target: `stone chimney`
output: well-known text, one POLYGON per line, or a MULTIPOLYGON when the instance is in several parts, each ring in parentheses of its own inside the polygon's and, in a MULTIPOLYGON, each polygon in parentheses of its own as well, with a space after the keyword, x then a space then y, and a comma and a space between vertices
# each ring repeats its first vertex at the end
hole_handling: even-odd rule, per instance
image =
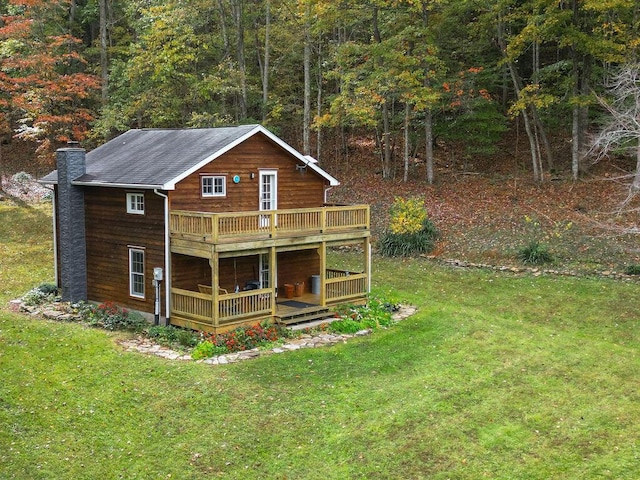
POLYGON ((87 277, 85 231, 84 194, 83 187, 73 186, 71 182, 86 173, 85 153, 84 149, 76 147, 70 142, 69 147, 58 149, 56 153, 58 180, 58 192, 57 211, 59 231, 60 276, 63 301, 75 302, 87 299, 87 277))

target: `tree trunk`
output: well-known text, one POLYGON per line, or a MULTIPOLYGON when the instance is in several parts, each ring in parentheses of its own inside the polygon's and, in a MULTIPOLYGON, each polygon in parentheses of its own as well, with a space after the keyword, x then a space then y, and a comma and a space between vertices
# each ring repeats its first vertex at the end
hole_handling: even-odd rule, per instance
MULTIPOLYGON (((531 157, 533 171, 534 181, 539 182, 543 180, 542 172, 539 168, 538 143, 532 127, 528 112, 526 107, 521 111, 530 145, 531 157)), ((508 68, 516 94, 516 98, 521 99, 522 82, 521 82, 513 62, 509 60, 505 62, 508 68)), ((506 59, 506 45, 504 37, 504 25, 499 18, 497 29, 497 41, 502 54, 506 59)), ((533 109, 534 116, 537 117, 533 109)))
POLYGON ((69 3, 69 15, 68 19, 69 25, 70 32, 72 28, 76 18, 77 4, 76 0, 71 0, 69 3))
POLYGON ((270 0, 266 0, 265 25, 264 61, 262 79, 262 121, 265 122, 267 114, 268 104, 269 80, 270 43, 270 31, 271 23, 270 0))
POLYGON ((311 112, 311 74, 310 70, 311 58, 311 44, 309 19, 310 15, 310 7, 308 2, 305 10, 304 53, 303 65, 304 73, 304 91, 303 124, 303 155, 310 155, 310 134, 311 112))
POLYGON ((4 169, 2 153, 2 139, 0 136, 0 192, 4 191, 3 190, 4 173, 4 169))
POLYGON ((228 35, 227 31, 226 20, 226 14, 223 2, 223 0, 218 0, 218 6, 221 20, 220 23, 221 32, 223 40, 224 50, 224 58, 228 58, 230 55, 230 44, 228 35))
POLYGON ((575 105, 572 110, 572 174, 573 180, 577 180, 579 175, 580 153, 580 145, 579 130, 580 126, 579 117, 579 107, 575 105))
MULTIPOLYGON (((538 147, 537 140, 533 131, 527 108, 523 108, 521 112, 525 126, 525 130, 529 139, 532 165, 534 181, 539 182, 543 180, 542 173, 539 169, 538 147)), ((507 62, 508 66, 516 92, 517 98, 520 98, 520 93, 519 82, 515 68, 512 62, 507 62)))
POLYGON ((108 58, 107 54, 108 42, 107 30, 108 20, 108 15, 107 0, 99 0, 99 27, 100 49, 101 86, 101 98, 103 105, 107 103, 108 99, 108 82, 109 78, 108 73, 108 58))
POLYGON ((405 103, 404 128, 404 150, 403 154, 404 160, 404 171, 403 180, 405 183, 408 181, 409 169, 409 127, 410 107, 408 103, 405 103))
POLYGON ((639 136, 636 151, 636 169, 632 186, 632 192, 640 192, 640 138, 639 136))
POLYGON ((244 32, 243 9, 243 0, 236 0, 234 3, 234 13, 237 32, 237 59, 240 76, 240 84, 241 96, 239 100, 239 120, 243 120, 247 118, 247 94, 246 71, 246 66, 244 48, 244 32))
MULTIPOLYGON (((391 157, 390 134, 389 109, 386 99, 384 99, 382 105, 383 139, 382 137, 383 147, 383 178, 387 179, 391 177, 391 157)), ((373 35, 376 42, 378 43, 382 43, 378 22, 378 7, 374 5, 372 19, 373 35)))
MULTIPOLYGON (((580 69, 577 64, 574 64, 574 82, 573 93, 576 101, 573 108, 572 113, 572 175, 574 180, 578 180, 584 157, 584 149, 586 142, 586 126, 588 122, 588 107, 581 105, 581 98, 588 94, 589 90, 586 79, 588 66, 584 58, 581 65, 585 68, 580 69)), ((574 57, 574 62, 577 62, 577 57, 574 57)))
MULTIPOLYGON (((317 63, 318 65, 316 78, 317 84, 317 108, 316 112, 318 117, 320 117, 322 113, 322 68, 321 70, 322 61, 321 52, 322 54, 321 46, 322 44, 319 40, 318 45, 318 58, 317 63)), ((321 165, 321 152, 322 134, 322 130, 318 125, 316 133, 316 159, 321 165)))
POLYGON ((387 179, 391 177, 391 156, 390 133, 390 127, 388 106, 386 100, 383 104, 383 109, 382 113, 383 117, 383 146, 384 150, 383 159, 383 178, 387 179))
POLYGON ((538 131, 542 141, 546 155, 547 163, 547 167, 550 171, 554 168, 555 162, 553 154, 549 140, 545 130, 535 107, 531 107, 533 108, 533 118, 537 131, 538 131))
MULTIPOLYGON (((547 160, 547 167, 550 171, 554 166, 554 160, 549 141, 535 106, 531 104, 532 118, 535 124, 535 127, 542 141, 547 160)), ((539 83, 540 57, 540 42, 534 41, 532 50, 533 74, 532 78, 535 83, 539 83)), ((540 163, 542 162, 540 151, 538 154, 540 163)))
POLYGON ((425 154, 426 170, 427 182, 431 185, 434 181, 434 166, 433 143, 432 113, 430 108, 426 111, 425 124, 425 154))
MULTIPOLYGON (((573 109, 572 136, 572 169, 573 179, 577 180, 583 164, 586 139, 586 131, 588 123, 588 108, 581 99, 590 94, 590 88, 588 82, 591 66, 592 57, 588 54, 581 55, 574 43, 571 49, 571 56, 573 64, 573 93, 575 102, 573 109)), ((580 6, 578 1, 574 0, 572 4, 573 12, 573 22, 577 30, 580 26, 580 6)))

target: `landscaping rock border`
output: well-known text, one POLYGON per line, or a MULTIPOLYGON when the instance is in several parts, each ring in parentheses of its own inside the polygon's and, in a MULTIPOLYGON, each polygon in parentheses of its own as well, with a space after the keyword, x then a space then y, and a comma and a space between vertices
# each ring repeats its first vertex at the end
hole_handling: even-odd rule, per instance
MULTIPOLYGON (((369 329, 352 334, 335 334, 324 332, 310 334, 304 333, 295 338, 286 340, 285 343, 271 349, 255 349, 239 352, 230 353, 196 361, 200 363, 219 365, 234 363, 259 357, 307 348, 318 348, 347 342, 351 338, 366 336, 373 332, 369 329)), ((119 344, 127 351, 133 351, 145 354, 155 355, 172 360, 181 360, 188 361, 192 360, 190 354, 182 354, 167 347, 160 346, 141 336, 133 339, 120 341, 119 344)), ((393 313, 392 318, 396 322, 406 319, 417 311, 416 307, 408 305, 400 305, 398 311, 393 313)))
POLYGON ((640 280, 640 276, 636 275, 630 275, 614 271, 595 271, 590 273, 571 270, 545 269, 538 267, 500 266, 481 263, 476 263, 454 259, 443 259, 432 256, 424 256, 423 258, 445 265, 462 268, 473 268, 490 270, 518 274, 523 273, 535 276, 548 275, 586 278, 591 277, 606 278, 623 281, 631 282, 640 280))
MULTIPOLYGON (((350 338, 366 336, 373 332, 369 329, 352 334, 336 334, 324 332, 314 333, 303 333, 299 336, 285 341, 285 343, 271 349, 255 349, 239 352, 230 353, 196 361, 200 363, 219 365, 233 363, 273 354, 277 354, 307 348, 317 348, 347 342, 350 338)), ((80 317, 70 311, 68 304, 62 302, 37 306, 25 305, 21 299, 10 301, 10 310, 19 311, 35 317, 58 321, 79 321, 80 317)), ((138 336, 131 339, 118 340, 117 343, 126 351, 131 351, 149 355, 153 355, 170 360, 193 361, 189 353, 180 352, 158 344, 145 337, 138 336)), ((412 315, 417 311, 416 307, 408 305, 399 305, 398 310, 392 314, 392 319, 396 322, 403 320, 412 315)))

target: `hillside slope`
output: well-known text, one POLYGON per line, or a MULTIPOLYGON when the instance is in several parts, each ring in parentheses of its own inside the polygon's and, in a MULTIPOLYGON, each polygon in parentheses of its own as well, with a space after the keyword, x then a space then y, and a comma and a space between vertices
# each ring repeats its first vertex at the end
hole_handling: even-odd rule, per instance
POLYGON ((490 169, 485 165, 454 165, 437 157, 436 185, 430 186, 425 181, 425 168, 422 164, 412 165, 409 181, 405 183, 401 178, 383 180, 377 170, 378 162, 369 149, 363 148, 351 155, 348 164, 327 166, 341 182, 340 186, 330 191, 330 201, 340 203, 367 203, 371 205, 373 236, 379 235, 388 225, 388 209, 396 196, 423 198, 429 215, 441 232, 441 238, 433 254, 438 258, 504 265, 518 265, 517 252, 531 241, 538 241, 548 246, 555 258, 554 267, 585 272, 601 271, 623 271, 627 265, 640 263, 640 254, 637 206, 632 205, 621 214, 617 211, 628 192, 624 177, 631 167, 625 161, 596 164, 580 181, 573 182, 569 171, 560 171, 540 185, 534 183, 526 166, 510 167, 515 162, 507 156, 493 160, 490 169))

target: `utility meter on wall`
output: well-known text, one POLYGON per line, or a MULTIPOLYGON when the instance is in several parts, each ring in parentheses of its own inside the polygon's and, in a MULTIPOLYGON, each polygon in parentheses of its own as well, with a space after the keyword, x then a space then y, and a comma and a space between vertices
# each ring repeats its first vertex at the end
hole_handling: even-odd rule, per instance
POLYGON ((160 267, 155 267, 153 273, 153 279, 157 281, 162 281, 163 279, 163 269, 160 267))

